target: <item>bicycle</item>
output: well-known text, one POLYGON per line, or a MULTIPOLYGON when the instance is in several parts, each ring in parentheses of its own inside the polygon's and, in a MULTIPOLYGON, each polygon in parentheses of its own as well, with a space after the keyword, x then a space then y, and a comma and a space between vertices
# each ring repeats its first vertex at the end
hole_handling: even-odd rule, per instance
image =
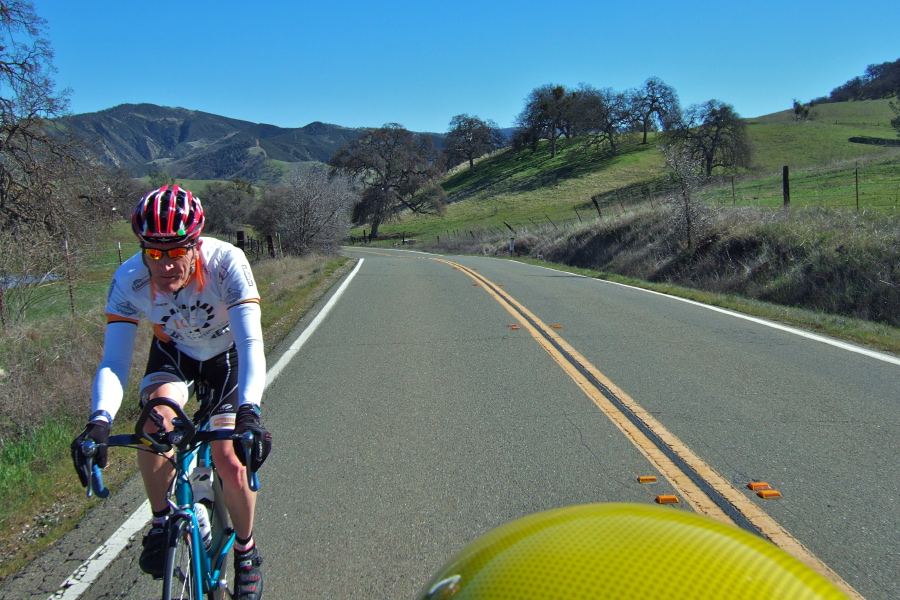
MULTIPOLYGON (((252 434, 235 435, 232 430, 208 431, 208 418, 200 418, 196 426, 178 404, 166 398, 157 398, 146 403, 136 425, 135 433, 110 436, 107 447, 126 447, 162 454, 175 450, 172 461, 175 466, 175 477, 166 498, 174 510, 167 521, 168 537, 163 584, 163 600, 221 600, 231 596, 227 586, 226 563, 236 537, 225 506, 221 480, 213 475, 215 471, 208 442, 241 439, 248 465, 252 434), (149 436, 143 428, 157 406, 166 406, 176 413, 172 431, 161 430, 149 436), (209 534, 200 527, 206 512, 209 534)), ((106 498, 110 491, 103 486, 101 470, 92 461, 99 445, 89 438, 82 446, 89 475, 87 495, 106 498)), ((259 487, 257 474, 248 472, 250 490, 257 491, 259 487)), ((205 398, 208 392, 202 388, 198 392, 198 398, 205 398)))

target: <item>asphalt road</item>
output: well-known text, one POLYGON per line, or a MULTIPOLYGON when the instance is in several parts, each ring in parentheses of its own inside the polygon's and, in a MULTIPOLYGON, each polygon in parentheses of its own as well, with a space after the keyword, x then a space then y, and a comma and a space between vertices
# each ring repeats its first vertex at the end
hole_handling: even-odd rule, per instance
MULTIPOLYGON (((265 558, 266 599, 412 598, 449 557, 479 535, 520 516, 567 505, 606 501, 652 503, 657 495, 674 494, 683 500, 671 510, 707 510, 664 462, 654 460, 647 441, 632 436, 604 413, 605 397, 645 411, 645 418, 676 443, 688 466, 708 466, 719 480, 693 475, 715 498, 708 503, 747 528, 776 531, 868 599, 900 598, 898 505, 900 364, 894 356, 870 356, 708 308, 640 290, 509 261, 472 257, 444 257, 392 250, 347 249, 363 263, 332 310, 266 391, 263 413, 277 446, 262 472, 256 535, 265 558), (745 486, 754 479, 769 482, 783 497, 763 501, 745 486), (605 396, 579 379, 584 372, 605 385, 605 396), (659 475, 658 485, 638 484, 639 475, 659 475)), ((47 598, 140 503, 140 486, 134 482, 102 504, 78 530, 0 590, 0 598, 47 598)), ((137 544, 125 548, 82 597, 153 598, 158 586, 136 571, 137 544)))

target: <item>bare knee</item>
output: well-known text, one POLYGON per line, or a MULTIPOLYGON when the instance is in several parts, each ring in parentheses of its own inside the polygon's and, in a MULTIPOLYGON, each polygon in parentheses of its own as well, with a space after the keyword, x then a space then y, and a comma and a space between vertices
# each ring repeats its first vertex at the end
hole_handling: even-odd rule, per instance
MULTIPOLYGON (((187 397, 183 389, 184 385, 172 382, 165 382, 146 386, 141 390, 140 395, 142 406, 152 399, 161 398, 168 398, 182 406, 186 403, 187 397)), ((165 406, 157 406, 154 410, 158 417, 152 418, 144 425, 143 431, 148 434, 155 433, 161 428, 167 431, 172 430, 172 420, 176 417, 176 413, 171 409, 165 406)))
POLYGON ((236 489, 242 488, 246 486, 246 468, 240 461, 236 455, 231 441, 224 442, 214 442, 212 445, 213 460, 218 474, 222 479, 224 486, 236 489))

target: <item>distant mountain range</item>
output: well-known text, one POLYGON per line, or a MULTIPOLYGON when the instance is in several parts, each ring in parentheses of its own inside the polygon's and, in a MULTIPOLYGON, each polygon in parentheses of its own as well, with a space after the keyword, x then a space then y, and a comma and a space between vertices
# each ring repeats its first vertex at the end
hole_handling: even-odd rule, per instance
MULTIPOLYGON (((133 176, 142 176, 152 172, 163 172, 178 179, 206 179, 229 180, 237 177, 259 183, 278 183, 291 170, 312 162, 325 163, 341 145, 359 136, 363 130, 316 122, 297 128, 286 128, 234 119, 200 111, 145 104, 123 104, 106 110, 63 117, 56 121, 59 125, 91 143, 106 164, 127 169, 133 176)), ((432 134, 439 145, 444 135, 432 134)))

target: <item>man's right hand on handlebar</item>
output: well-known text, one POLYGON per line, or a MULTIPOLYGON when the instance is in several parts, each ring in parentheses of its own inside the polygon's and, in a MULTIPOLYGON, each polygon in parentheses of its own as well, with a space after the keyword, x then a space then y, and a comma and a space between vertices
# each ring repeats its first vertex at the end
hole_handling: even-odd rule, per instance
POLYGON ((271 451, 272 445, 272 436, 260 422, 259 407, 251 404, 244 404, 238 410, 234 432, 236 436, 248 432, 252 433, 253 441, 250 450, 250 465, 246 464, 246 459, 241 439, 234 439, 235 452, 240 462, 249 468, 252 473, 258 471, 271 451))
POLYGON ((110 432, 111 424, 103 420, 91 420, 82 433, 71 443, 71 454, 76 472, 83 487, 87 487, 89 479, 87 464, 87 458, 82 451, 82 445, 88 438, 99 444, 93 457, 94 464, 104 469, 107 465, 107 444, 110 432))

